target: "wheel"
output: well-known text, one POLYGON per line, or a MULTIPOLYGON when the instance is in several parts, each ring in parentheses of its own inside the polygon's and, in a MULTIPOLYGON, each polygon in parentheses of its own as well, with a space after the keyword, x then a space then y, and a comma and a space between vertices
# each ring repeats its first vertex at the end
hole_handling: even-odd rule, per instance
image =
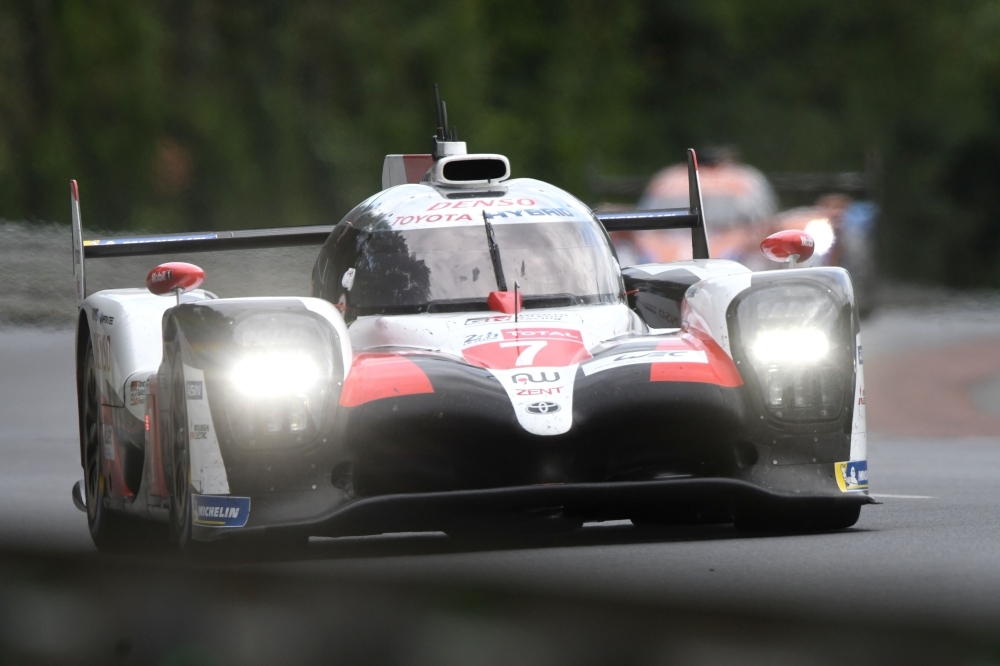
POLYGON ((170 527, 171 539, 185 558, 197 561, 240 560, 248 555, 285 558, 304 553, 308 545, 308 535, 298 534, 287 534, 254 538, 226 539, 214 542, 197 541, 193 537, 191 475, 185 385, 182 367, 177 352, 168 353, 173 359, 169 386, 169 420, 165 429, 168 434, 171 457, 171 476, 170 527))
POLYGON ((85 358, 83 392, 81 399, 81 435, 85 475, 84 479, 88 525, 94 545, 102 552, 118 552, 128 549, 136 531, 136 520, 107 508, 104 501, 107 494, 103 466, 103 452, 102 443, 104 424, 102 418, 101 402, 98 387, 93 348, 88 336, 85 358))
POLYGON ((170 516, 171 538, 185 555, 200 555, 204 549, 192 538, 190 471, 188 446, 186 401, 182 368, 175 355, 174 362, 170 364, 171 372, 169 399, 169 420, 167 429, 170 445, 172 470, 171 477, 172 482, 170 508, 170 516))
POLYGON ((848 505, 818 508, 790 506, 792 507, 758 507, 738 513, 735 517, 735 526, 742 531, 789 532, 820 532, 846 529, 854 525, 859 520, 861 505, 848 505))

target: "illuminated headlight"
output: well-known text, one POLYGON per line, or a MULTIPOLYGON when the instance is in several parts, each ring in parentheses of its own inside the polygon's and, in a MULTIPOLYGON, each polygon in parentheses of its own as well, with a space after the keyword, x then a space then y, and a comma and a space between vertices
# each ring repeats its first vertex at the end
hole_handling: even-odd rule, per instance
POLYGON ((306 443, 321 429, 332 387, 335 360, 333 352, 335 347, 334 334, 326 323, 306 314, 283 312, 257 312, 244 318, 233 326, 233 349, 227 372, 228 385, 227 410, 231 432, 241 445, 255 448, 306 443))
POLYGON ((782 421, 811 422, 834 420, 842 413, 847 385, 853 370, 853 347, 850 342, 850 310, 818 283, 796 282, 788 284, 777 284, 751 292, 740 300, 737 306, 738 333, 749 367, 743 370, 748 382, 756 383, 765 408, 774 417, 782 421))
POLYGON ((240 392, 250 397, 273 397, 311 391, 320 380, 322 375, 319 365, 308 355, 295 352, 272 352, 251 355, 238 361, 232 371, 231 378, 234 387, 240 392))
POLYGON ((814 329, 794 329, 790 330, 764 330, 759 333, 751 348, 756 359, 764 363, 797 364, 813 364, 824 358, 829 351, 829 342, 826 335, 822 331, 814 329))

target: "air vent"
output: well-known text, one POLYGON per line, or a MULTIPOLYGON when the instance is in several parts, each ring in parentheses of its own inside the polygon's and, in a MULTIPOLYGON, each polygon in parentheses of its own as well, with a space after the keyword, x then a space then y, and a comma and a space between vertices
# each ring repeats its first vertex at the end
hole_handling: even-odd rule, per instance
POLYGON ((432 181, 436 184, 451 187, 479 187, 497 183, 508 178, 510 174, 510 169, 508 159, 502 155, 488 154, 475 154, 448 156, 437 161, 431 173, 432 181))
POLYGON ((505 176, 507 172, 507 164, 501 160, 491 159, 467 159, 469 160, 452 161, 443 166, 442 172, 445 179, 453 181, 476 181, 497 180, 505 176))

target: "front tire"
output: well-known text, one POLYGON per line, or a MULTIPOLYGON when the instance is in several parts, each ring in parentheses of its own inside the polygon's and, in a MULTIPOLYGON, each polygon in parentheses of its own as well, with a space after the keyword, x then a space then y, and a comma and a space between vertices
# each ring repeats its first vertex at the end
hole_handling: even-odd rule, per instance
POLYGON ((102 552, 120 552, 127 549, 131 544, 137 521, 107 508, 104 501, 107 496, 106 477, 103 468, 104 425, 93 348, 88 335, 84 366, 81 402, 81 437, 85 476, 84 480, 88 526, 94 545, 102 552))
POLYGON ((172 470, 171 477, 172 481, 170 511, 171 538, 184 554, 191 555, 201 550, 201 545, 194 541, 192 534, 190 472, 188 444, 186 398, 183 371, 178 356, 174 355, 170 365, 171 371, 169 401, 169 430, 172 470))

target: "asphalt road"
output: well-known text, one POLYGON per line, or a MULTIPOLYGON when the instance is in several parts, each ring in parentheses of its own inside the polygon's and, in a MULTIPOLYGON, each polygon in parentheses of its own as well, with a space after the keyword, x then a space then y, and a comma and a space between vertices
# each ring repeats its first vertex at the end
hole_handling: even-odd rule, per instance
MULTIPOLYGON (((727 527, 646 530, 622 523, 589 526, 575 535, 496 543, 458 543, 439 534, 313 541, 304 561, 258 564, 259 568, 337 578, 485 584, 520 589, 582 592, 599 596, 705 604, 718 603, 760 609, 798 607, 816 614, 861 613, 884 619, 988 630, 1000 620, 1000 438, 905 436, 886 431, 869 434, 870 488, 884 504, 864 508, 858 526, 846 532, 800 536, 747 537, 727 527)), ((0 547, 33 548, 64 552, 91 552, 85 516, 74 508, 69 496, 72 483, 81 478, 76 437, 72 332, 8 327, 0 331, 0 547)), ((926 358, 958 345, 1000 343, 998 317, 981 309, 944 312, 929 318, 925 309, 888 311, 869 322, 865 333, 866 371, 877 375, 880 365, 909 352, 926 358)), ((996 376, 961 385, 971 403, 984 411, 995 410, 996 376)), ((869 397, 869 412, 895 409, 889 388, 869 397)), ((923 381, 914 365, 912 382, 923 381)))

